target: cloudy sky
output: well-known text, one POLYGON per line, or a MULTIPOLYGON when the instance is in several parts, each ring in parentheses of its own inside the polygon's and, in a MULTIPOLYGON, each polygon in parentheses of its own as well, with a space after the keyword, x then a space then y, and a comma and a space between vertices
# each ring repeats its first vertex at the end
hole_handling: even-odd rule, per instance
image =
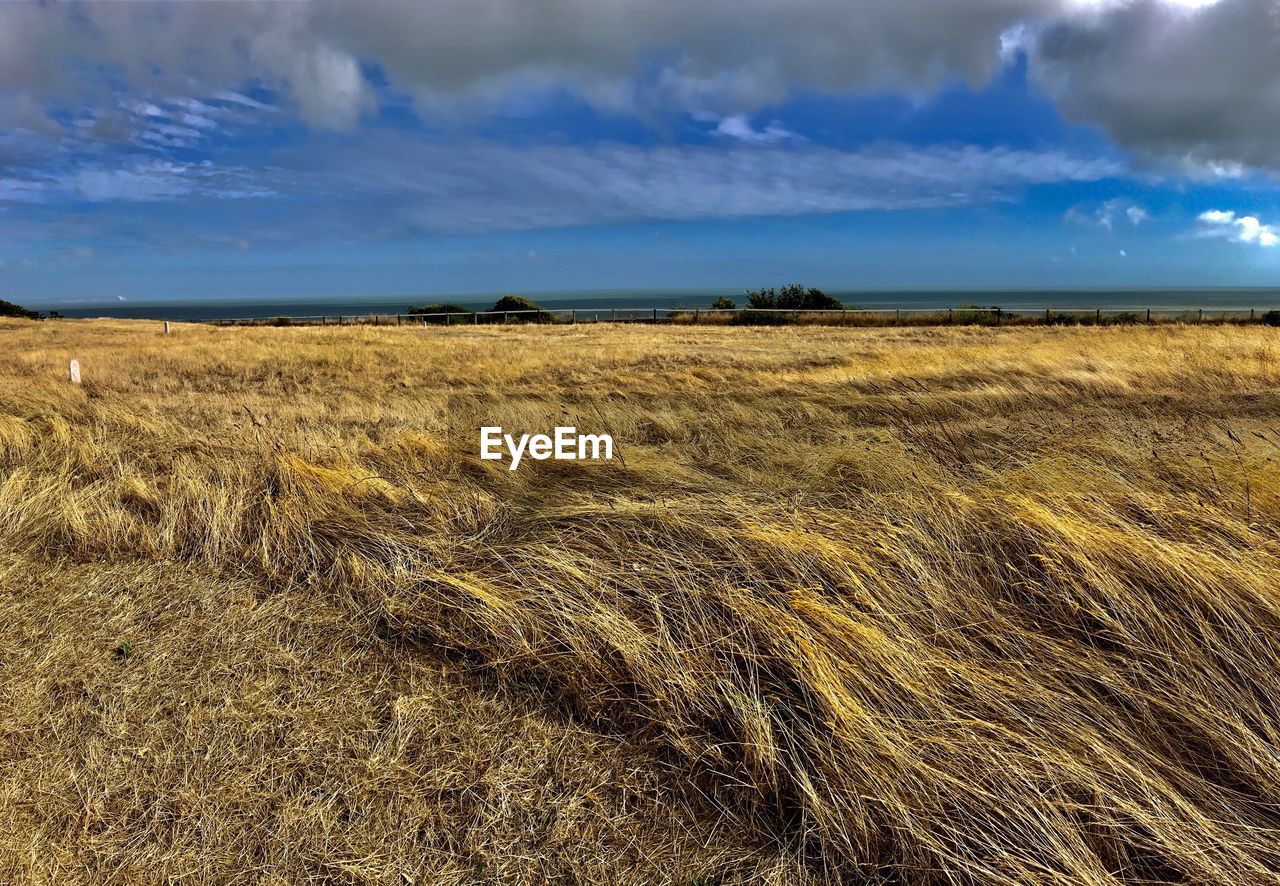
POLYGON ((35 304, 158 298, 370 296, 568 289, 741 287, 798 280, 832 288, 1280 285, 1280 0, 360 0, 34 3, 0 0, 0 298, 35 304))

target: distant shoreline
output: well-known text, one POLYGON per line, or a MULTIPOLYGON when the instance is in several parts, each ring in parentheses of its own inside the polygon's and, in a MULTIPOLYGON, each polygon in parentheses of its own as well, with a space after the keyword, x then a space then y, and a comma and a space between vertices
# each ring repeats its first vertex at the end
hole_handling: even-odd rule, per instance
MULTIPOLYGON (((1280 308, 1280 288, 1205 288, 1132 288, 1060 290, 985 290, 851 291, 829 290, 850 309, 895 310, 943 309, 965 307, 1000 308, 1007 311, 1079 310, 1176 312, 1190 310, 1262 311, 1280 308)), ((473 310, 485 310, 493 304, 496 295, 447 296, 424 295, 399 298, 283 300, 226 299, 195 301, 155 300, 147 299, 65 304, 33 302, 28 306, 43 311, 55 310, 65 317, 106 317, 124 319, 166 319, 178 321, 205 321, 229 318, 336 315, 403 314, 413 305, 447 300, 473 310)), ((571 293, 525 293, 548 310, 666 309, 707 309, 719 295, 744 303, 743 293, 727 289, 653 293, 608 291, 571 293)))

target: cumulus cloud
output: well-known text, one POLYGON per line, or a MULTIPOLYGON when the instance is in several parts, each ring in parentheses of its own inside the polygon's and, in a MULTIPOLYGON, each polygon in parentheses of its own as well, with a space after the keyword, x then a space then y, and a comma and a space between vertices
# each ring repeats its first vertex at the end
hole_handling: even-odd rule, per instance
POLYGON ((1060 16, 1042 25, 1031 45, 1032 74, 1071 118, 1101 124, 1116 141, 1157 158, 1171 161, 1200 176, 1237 177, 1245 165, 1280 170, 1280 8, 1274 0, 1229 0, 1195 4, 1140 0, 1094 2, 1081 14, 1060 16))
POLYGON ((622 107, 675 102, 693 109, 739 114, 783 97, 796 86, 837 90, 880 87, 926 90, 956 75, 980 83, 1000 64, 1000 35, 1017 22, 1055 4, 1040 0, 1001 0, 940 4, 932 0, 869 0, 853 8, 841 0, 711 0, 693 5, 679 0, 548 0, 536 4, 518 0, 371 0, 356 5, 342 0, 313 0, 307 3, 186 3, 0 4, 0 87, 46 100, 85 86, 76 79, 88 66, 110 64, 123 78, 150 90, 172 94, 228 88, 257 79, 286 91, 306 120, 322 125, 348 125, 368 102, 369 88, 359 63, 371 62, 426 105, 460 96, 472 101, 539 86, 568 87, 593 100, 622 107))
MULTIPOLYGON (((396 0, 220 3, 207 2, 54 4, 0 3, 0 126, 56 130, 53 106, 107 108, 119 83, 160 99, 205 98, 255 82, 275 91, 297 116, 315 127, 351 128, 373 104, 375 90, 366 72, 372 64, 427 115, 458 104, 470 108, 534 91, 566 89, 611 110, 648 114, 657 108, 709 113, 733 122, 797 90, 925 92, 956 77, 980 84, 1018 52, 1029 55, 1031 75, 1071 117, 1102 125, 1119 143, 1204 177, 1237 175, 1250 166, 1280 170, 1280 19, 1275 0, 865 0, 854 5, 842 0, 543 0, 396 0)), ((192 139, 188 132, 155 132, 156 138, 192 139)), ((199 131, 198 116, 170 125, 199 131)))
POLYGON ((1197 216, 1200 227, 1198 232, 1201 237, 1218 237, 1241 243, 1251 244, 1268 248, 1280 245, 1280 230, 1270 224, 1263 224, 1257 217, 1249 215, 1238 215, 1235 211, 1209 210, 1197 216))

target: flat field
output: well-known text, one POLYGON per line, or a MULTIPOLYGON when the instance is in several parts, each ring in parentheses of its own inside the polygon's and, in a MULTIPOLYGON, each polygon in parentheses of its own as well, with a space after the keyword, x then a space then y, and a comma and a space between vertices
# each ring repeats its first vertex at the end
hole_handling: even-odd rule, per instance
POLYGON ((685 327, 225 328, 118 321, 0 322, 0 882, 531 883, 1280 884, 1280 332, 1260 327, 854 329, 685 327), (608 463, 525 461, 517 472, 478 457, 481 424, 534 433, 565 425, 614 436, 618 456, 608 463), (65 380, 74 357, 85 382, 65 380))

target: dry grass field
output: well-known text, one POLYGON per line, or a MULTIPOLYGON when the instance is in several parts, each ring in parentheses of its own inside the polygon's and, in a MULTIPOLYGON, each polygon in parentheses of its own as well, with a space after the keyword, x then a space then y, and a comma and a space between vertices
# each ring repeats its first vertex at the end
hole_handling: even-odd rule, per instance
POLYGON ((117 321, 0 322, 0 881, 16 883, 497 883, 1280 884, 1280 332, 1257 327, 851 329, 658 327, 224 328, 117 321), (615 435, 619 457, 607 463, 525 461, 517 472, 477 457, 480 424, 538 433, 562 424, 615 435), (80 360, 84 384, 66 381, 68 359, 80 360))

